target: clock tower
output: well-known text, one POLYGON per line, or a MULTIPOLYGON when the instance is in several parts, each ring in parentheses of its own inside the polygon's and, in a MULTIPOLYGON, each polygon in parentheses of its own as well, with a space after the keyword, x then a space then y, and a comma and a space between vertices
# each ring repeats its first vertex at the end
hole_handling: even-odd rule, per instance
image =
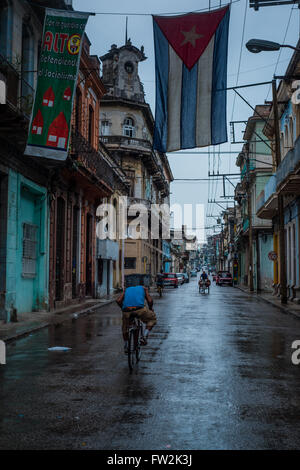
POLYGON ((138 74, 138 66, 139 62, 146 60, 143 46, 139 49, 132 45, 130 39, 128 39, 125 45, 119 48, 114 43, 111 47, 110 51, 100 58, 104 67, 102 69, 103 73, 102 80, 105 86, 108 90, 106 96, 125 99, 141 103, 145 103, 144 89, 138 74))

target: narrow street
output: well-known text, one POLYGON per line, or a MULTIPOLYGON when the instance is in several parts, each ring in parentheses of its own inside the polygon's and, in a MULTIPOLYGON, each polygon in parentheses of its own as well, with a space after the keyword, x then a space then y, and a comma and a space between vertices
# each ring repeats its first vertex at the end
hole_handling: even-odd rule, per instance
POLYGON ((158 322, 149 342, 143 351, 141 362, 133 373, 129 373, 120 332, 120 309, 114 303, 96 313, 31 335, 8 345, 7 364, 0 368, 0 449, 149 449, 188 449, 296 449, 300 442, 300 369, 291 362, 292 342, 300 338, 299 321, 262 301, 258 301, 236 288, 212 286, 210 295, 198 294, 196 278, 192 278, 190 282, 178 288, 165 290, 163 298, 153 295, 158 322), (47 351, 51 346, 66 346, 73 349, 65 352, 47 351))

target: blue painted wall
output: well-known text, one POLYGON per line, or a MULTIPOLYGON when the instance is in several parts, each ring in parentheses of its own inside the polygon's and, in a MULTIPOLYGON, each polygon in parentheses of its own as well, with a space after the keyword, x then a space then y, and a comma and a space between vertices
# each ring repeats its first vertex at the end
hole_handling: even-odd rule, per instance
POLYGON ((48 309, 48 292, 49 252, 48 247, 49 241, 48 236, 49 230, 48 211, 47 190, 20 175, 10 169, 9 175, 8 192, 7 248, 7 255, 6 274, 7 280, 6 309, 9 313, 11 306, 17 308, 17 313, 28 312, 48 309), (36 263, 36 275, 31 278, 23 276, 23 223, 29 223, 37 226, 36 263))

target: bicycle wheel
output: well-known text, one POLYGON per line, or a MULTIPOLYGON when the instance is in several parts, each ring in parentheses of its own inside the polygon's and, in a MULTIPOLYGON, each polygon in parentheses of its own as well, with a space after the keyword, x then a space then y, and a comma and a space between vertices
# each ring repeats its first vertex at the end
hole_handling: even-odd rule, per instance
POLYGON ((129 333, 128 346, 128 365, 130 370, 132 370, 134 368, 135 362, 135 331, 134 329, 130 329, 129 333))
POLYGON ((136 361, 137 363, 140 359, 142 350, 140 341, 143 334, 143 328, 141 324, 137 330, 136 329, 135 342, 135 353, 136 361))

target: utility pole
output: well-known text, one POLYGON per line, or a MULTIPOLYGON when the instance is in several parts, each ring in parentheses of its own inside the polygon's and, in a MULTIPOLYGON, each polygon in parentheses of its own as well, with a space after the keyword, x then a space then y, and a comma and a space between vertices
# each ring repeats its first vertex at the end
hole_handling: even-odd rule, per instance
MULTIPOLYGON (((279 261, 280 265, 279 267, 280 271, 280 285, 281 303, 286 305, 287 301, 286 270, 286 259, 285 240, 284 217, 284 211, 283 196, 280 192, 278 195, 278 221, 279 243, 280 257, 279 261)), ((274 119, 275 143, 275 152, 276 168, 278 169, 281 161, 280 142, 280 133, 279 126, 278 107, 277 96, 276 81, 274 78, 272 81, 273 107, 274 119)))
POLYGON ((247 191, 248 212, 249 224, 249 284, 250 292, 254 292, 253 279, 253 243, 252 220, 252 205, 250 187, 250 165, 249 152, 249 148, 247 148, 246 159, 247 174, 246 172, 247 181, 246 185, 247 191))

